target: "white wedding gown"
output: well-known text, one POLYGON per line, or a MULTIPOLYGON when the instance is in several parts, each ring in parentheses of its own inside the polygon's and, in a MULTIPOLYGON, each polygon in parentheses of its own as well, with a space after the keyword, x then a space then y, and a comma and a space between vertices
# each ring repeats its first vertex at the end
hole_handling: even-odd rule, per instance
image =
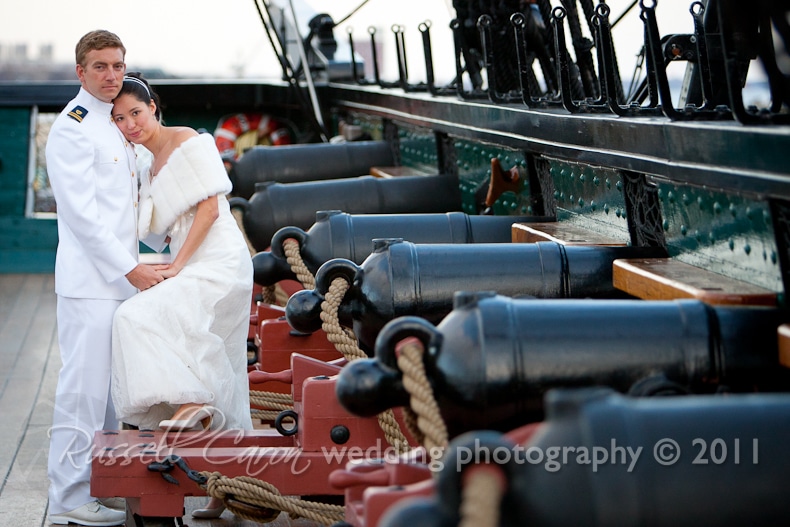
POLYGON ((203 242, 179 274, 137 294, 122 304, 115 314, 113 330, 112 395, 118 420, 146 429, 157 429, 161 420, 170 418, 179 405, 186 403, 204 403, 216 408, 211 429, 251 429, 247 367, 247 346, 253 273, 250 253, 224 196, 230 189, 230 183, 210 134, 202 134, 188 140, 175 150, 150 186, 143 183, 141 190, 139 230, 142 239, 148 229, 161 235, 169 230, 171 255, 175 257, 185 240, 194 217, 196 203, 211 195, 218 195, 220 213, 203 242))

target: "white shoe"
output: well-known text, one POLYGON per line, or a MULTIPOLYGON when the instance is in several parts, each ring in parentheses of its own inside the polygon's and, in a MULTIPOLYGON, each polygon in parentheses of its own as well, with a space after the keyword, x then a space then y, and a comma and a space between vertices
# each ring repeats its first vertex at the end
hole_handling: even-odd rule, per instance
POLYGON ((124 525, 126 518, 126 512, 112 509, 104 506, 97 499, 73 510, 59 514, 49 515, 49 521, 56 525, 65 525, 72 523, 79 525, 95 527, 114 526, 124 525))
POLYGON ((107 508, 124 511, 126 510, 126 503, 125 498, 117 497, 110 497, 108 498, 99 498, 98 501, 107 508))
POLYGON ((206 519, 215 519, 220 517, 226 508, 224 504, 223 504, 215 508, 207 508, 195 509, 191 514, 193 518, 206 519))
POLYGON ((203 405, 189 408, 185 411, 179 414, 178 410, 172 419, 160 421, 159 428, 166 431, 177 432, 192 430, 196 429, 203 430, 210 428, 211 421, 215 408, 211 406, 203 405))

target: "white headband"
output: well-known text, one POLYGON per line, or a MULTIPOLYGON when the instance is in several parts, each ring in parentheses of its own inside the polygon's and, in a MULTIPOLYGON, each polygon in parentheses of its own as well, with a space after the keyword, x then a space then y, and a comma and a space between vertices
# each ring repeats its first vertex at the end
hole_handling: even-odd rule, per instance
POLYGON ((146 91, 149 97, 149 99, 152 99, 151 93, 147 85, 140 79, 136 77, 126 76, 125 76, 123 80, 126 81, 131 81, 136 83, 142 86, 146 91))

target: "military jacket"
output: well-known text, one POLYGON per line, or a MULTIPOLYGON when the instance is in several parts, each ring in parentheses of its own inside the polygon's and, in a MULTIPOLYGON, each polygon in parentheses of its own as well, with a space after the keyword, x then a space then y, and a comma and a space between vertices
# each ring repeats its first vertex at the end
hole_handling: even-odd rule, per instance
POLYGON ((137 265, 139 248, 136 230, 136 211, 138 195, 138 178, 135 163, 134 147, 125 140, 111 118, 112 103, 101 102, 82 87, 77 96, 65 107, 52 126, 46 146, 47 171, 57 205, 58 243, 55 274, 57 295, 76 298, 126 299, 137 291, 124 276, 137 265))

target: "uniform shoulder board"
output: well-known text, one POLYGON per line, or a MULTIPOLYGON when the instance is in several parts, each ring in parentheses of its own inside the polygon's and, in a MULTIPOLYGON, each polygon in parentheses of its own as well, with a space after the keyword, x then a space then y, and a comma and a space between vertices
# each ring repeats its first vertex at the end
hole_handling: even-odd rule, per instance
POLYGON ((81 122, 88 113, 88 110, 83 107, 78 105, 73 108, 67 115, 78 122, 81 122))

